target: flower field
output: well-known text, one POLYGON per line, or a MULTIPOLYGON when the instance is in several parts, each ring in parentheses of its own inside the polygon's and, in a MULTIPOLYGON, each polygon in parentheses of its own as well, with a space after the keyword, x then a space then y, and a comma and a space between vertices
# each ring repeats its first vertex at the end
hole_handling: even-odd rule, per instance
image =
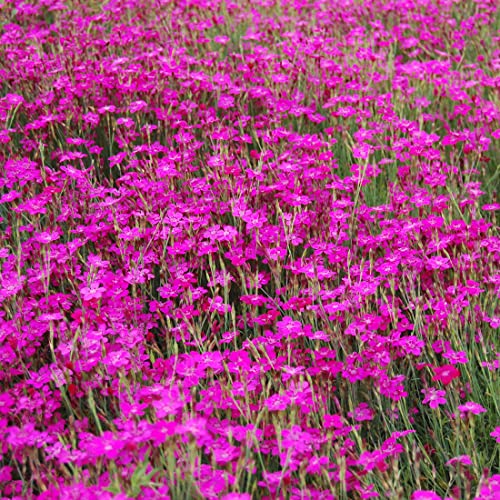
POLYGON ((385 498, 407 500, 500 499, 500 63, 500 4, 493 0, 113 0, 2 0, 0 15, 0 499, 323 500, 385 498))

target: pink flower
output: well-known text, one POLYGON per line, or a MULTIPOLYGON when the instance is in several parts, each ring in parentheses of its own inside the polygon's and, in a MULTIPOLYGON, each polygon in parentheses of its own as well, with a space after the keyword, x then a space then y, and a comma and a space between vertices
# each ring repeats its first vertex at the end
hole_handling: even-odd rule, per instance
POLYGON ((131 363, 130 358, 130 353, 120 348, 120 350, 109 352, 103 360, 103 364, 107 367, 109 374, 115 374, 119 369, 129 367, 131 363))
POLYGON ((128 128, 132 127, 134 125, 134 121, 132 119, 124 117, 120 118, 118 118, 116 122, 118 126, 119 125, 123 125, 128 128))
POLYGON ((125 444, 124 442, 115 438, 112 432, 106 431, 101 435, 103 436, 82 435, 82 442, 80 446, 89 457, 95 458, 104 456, 110 460, 114 460, 118 458, 122 449, 124 448, 125 444))
POLYGON ((321 474, 324 469, 328 466, 329 460, 327 456, 316 456, 314 455, 307 459, 307 467, 306 471, 310 474, 321 474))
POLYGON ((298 376, 302 374, 304 370, 303 366, 298 367, 294 367, 290 366, 286 366, 282 367, 282 371, 284 372, 282 376, 282 381, 286 381, 295 376, 298 376))
POLYGON ((275 394, 265 400, 264 403, 268 408, 269 411, 284 411, 289 406, 291 402, 289 397, 285 395, 275 394))
POLYGON ((312 440, 312 436, 307 432, 302 431, 301 426, 295 425, 290 429, 283 429, 281 435, 282 433, 282 439, 281 443, 283 448, 287 450, 290 449, 297 453, 303 453, 309 451, 312 440))
POLYGON ((82 116, 83 121, 89 124, 94 126, 98 125, 99 121, 99 115, 90 111, 82 116))
POLYGON ((449 384, 456 378, 460 377, 460 372, 455 366, 451 365, 444 365, 440 367, 434 367, 434 372, 435 374, 432 379, 434 381, 439 381, 445 385, 449 384))
POLYGON ((348 413, 348 416, 359 422, 364 421, 369 421, 374 419, 375 413, 369 406, 367 403, 360 403, 358 407, 354 409, 354 411, 348 413))
POLYGON ((374 450, 373 452, 365 451, 362 453, 357 461, 357 465, 362 466, 365 471, 371 471, 377 468, 382 472, 386 470, 387 466, 385 460, 388 456, 380 450, 374 450))
POLYGON ((324 427, 327 429, 333 428, 338 429, 342 428, 344 425, 343 421, 341 416, 337 414, 329 415, 331 414, 325 414, 324 419, 324 427))
POLYGON ((322 330, 318 330, 306 335, 309 339, 314 340, 326 341, 326 342, 330 340, 330 336, 323 331, 322 330))
POLYGON ((434 409, 441 405, 446 404, 446 397, 445 399, 446 392, 443 390, 438 390, 432 387, 430 388, 424 389, 421 391, 425 397, 423 401, 423 405, 428 403, 430 407, 434 409))
POLYGON ((431 270, 442 270, 450 268, 451 266, 449 259, 440 256, 436 256, 429 259, 427 263, 427 268, 431 270))
POLYGON ((218 441, 210 445, 210 449, 213 458, 218 465, 224 465, 233 461, 237 459, 240 455, 240 447, 230 445, 225 439, 219 439, 218 441))
POLYGON ((147 104, 145 101, 141 100, 137 100, 137 101, 132 102, 129 107, 130 114, 131 113, 135 113, 144 109, 147 108, 147 104))
POLYGON ((434 492, 435 491, 427 490, 419 490, 414 492, 411 498, 413 500, 441 500, 441 497, 434 492))
POLYGON ((500 474, 496 474, 485 480, 486 484, 482 485, 479 494, 476 498, 484 500, 498 500, 499 496, 497 495, 500 490, 500 474))
POLYGON ((497 443, 500 443, 500 426, 497 426, 490 434, 491 437, 495 438, 497 443))
POLYGON ((231 311, 233 309, 232 308, 230 304, 225 304, 223 298, 219 296, 214 297, 216 298, 209 299, 209 306, 208 310, 211 312, 216 312, 220 314, 224 314, 231 311))
POLYGON ((6 393, 0 393, 0 414, 3 414, 7 415, 11 413, 11 409, 14 405, 15 404, 15 400, 11 397, 9 393, 5 392, 6 393))
POLYGON ((285 316, 282 320, 277 322, 277 326, 278 334, 285 337, 292 336, 296 337, 302 334, 303 332, 302 324, 298 321, 294 320, 289 316, 285 316))
POLYGON ((223 109, 228 109, 232 107, 234 107, 234 100, 233 96, 227 95, 221 95, 218 102, 218 107, 222 108, 223 109))
POLYGON ((88 287, 84 287, 80 290, 82 297, 85 301, 89 301, 93 299, 99 299, 103 296, 102 295, 105 290, 105 288, 99 285, 101 284, 95 282, 91 283, 88 287))
POLYGON ((60 236, 57 231, 52 232, 47 231, 39 233, 33 238, 38 242, 44 244, 48 244, 54 241, 57 241, 60 237, 60 236))
POLYGON ((222 334, 222 338, 219 342, 219 344, 226 344, 231 343, 238 335, 239 337, 239 332, 236 330, 232 331, 228 331, 222 334))
POLYGON ((460 464, 465 465, 472 465, 472 463, 471 459, 469 455, 459 455, 461 456, 454 457, 448 461, 447 460, 446 465, 451 466, 455 466, 460 464))
POLYGON ((460 363, 465 365, 468 361, 468 359, 466 353, 462 351, 457 352, 450 349, 442 355, 453 365, 460 363))
MULTIPOLYGON (((367 486, 358 486, 356 487, 361 499, 379 498, 379 494, 375 491, 375 487, 374 484, 371 484, 367 486)), ((333 495, 331 499, 334 499, 333 495)))
POLYGON ((156 415, 159 419, 176 414, 184 407, 184 403, 183 396, 180 392, 179 388, 175 386, 171 388, 163 388, 159 394, 160 399, 155 399, 152 404, 156 411, 156 415))
POLYGON ((381 394, 393 400, 394 401, 398 401, 403 398, 407 397, 408 394, 405 390, 404 384, 405 376, 403 375, 398 375, 392 378, 388 377, 386 373, 383 373, 379 379, 379 389, 381 394))
POLYGON ((458 408, 459 409, 461 418, 465 418, 464 417, 466 414, 471 413, 475 415, 478 415, 487 411, 485 408, 478 404, 472 401, 469 401, 462 405, 459 405, 458 408))
POLYGON ((368 159, 370 153, 371 147, 364 143, 362 143, 357 146, 353 147, 352 152, 352 154, 354 158, 363 159, 368 159))
POLYGON ((231 39, 227 36, 223 35, 218 35, 220 36, 215 36, 213 40, 217 43, 223 44, 223 45, 227 44, 230 40, 231 39))

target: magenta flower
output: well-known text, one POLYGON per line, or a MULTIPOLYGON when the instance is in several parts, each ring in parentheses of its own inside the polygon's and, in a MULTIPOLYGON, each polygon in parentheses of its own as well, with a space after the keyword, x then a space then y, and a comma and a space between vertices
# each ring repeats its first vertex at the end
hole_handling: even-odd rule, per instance
POLYGON ((233 96, 229 95, 221 95, 218 102, 218 107, 222 108, 223 109, 228 109, 234 106, 234 100, 233 96))
POLYGON ((239 332, 235 330, 233 331, 229 331, 222 333, 222 337, 220 341, 219 340, 219 344, 228 344, 232 342, 235 338, 239 336, 239 332))
POLYGON ((11 413, 11 408, 14 406, 15 402, 14 398, 12 398, 10 394, 6 392, 4 393, 0 393, 0 414, 4 414, 6 415, 10 413, 11 413))
POLYGON ((228 43, 230 40, 231 39, 227 36, 223 35, 217 35, 219 36, 216 36, 212 39, 217 43, 224 44, 224 45, 228 43))
POLYGON ((137 101, 132 102, 129 107, 130 114, 131 113, 137 113, 137 112, 145 109, 146 107, 147 109, 147 104, 145 101, 141 100, 137 100, 137 101))
POLYGON ((435 374, 432 379, 434 381, 439 381, 445 385, 449 384, 456 378, 460 377, 460 371, 453 365, 444 365, 442 366, 438 366, 433 368, 435 374))
POLYGON ((81 288, 80 292, 81 292, 82 297, 85 301, 89 301, 95 299, 100 299, 105 291, 104 287, 100 286, 100 283, 94 282, 89 285, 89 286, 81 288))
POLYGON ((464 418, 465 415, 470 413, 476 415, 478 415, 487 411, 486 409, 477 403, 473 402, 474 401, 469 401, 462 405, 459 405, 458 408, 459 409, 461 418, 464 418))
POLYGON ((435 463, 435 476, 400 485, 405 499, 439 499, 452 474, 463 473, 463 484, 450 484, 449 495, 458 498, 473 480, 477 498, 494 498, 500 487, 487 452, 473 455, 474 442, 443 459, 444 436, 418 424, 427 406, 448 421, 451 407, 469 424, 488 409, 488 416, 475 429, 476 441, 494 447, 500 440, 500 423, 492 423, 493 393, 485 391, 478 404, 470 401, 480 371, 468 370, 471 380, 461 379, 472 346, 479 346, 479 363, 495 377, 500 363, 490 332, 500 326, 500 312, 491 306, 500 292, 498 217, 499 204, 484 174, 495 167, 500 111, 493 95, 500 66, 495 1, 414 1, 330 2, 115 0, 97 11, 86 2, 8 0, 0 11, 1 77, 5 90, 0 97, 0 452, 0 498, 165 499, 172 497, 248 500, 252 497, 329 500, 340 490, 349 498, 391 496, 385 480, 404 465, 400 458, 409 444, 417 461, 425 453, 435 463), (399 430, 388 437, 382 423, 389 418, 399 430), (462 331, 469 322, 474 327, 459 337, 441 333, 462 331))
POLYGON ((498 500, 499 496, 498 493, 500 490, 500 474, 495 474, 485 480, 485 484, 482 485, 476 499, 487 500, 498 500))
MULTIPOLYGON (((385 396, 395 401, 398 401, 403 398, 407 397, 408 394, 405 390, 404 384, 405 376, 403 375, 398 375, 392 378, 388 377, 386 373, 382 373, 379 380, 379 385, 380 393, 385 396)), ((367 370, 367 374, 369 373, 367 370)))
POLYGON ((45 244, 49 244, 54 241, 56 241, 60 238, 60 234, 59 233, 54 231, 55 232, 44 231, 46 232, 37 233, 39 234, 35 235, 34 239, 40 243, 45 244))
POLYGON ((284 449, 293 449, 294 452, 299 453, 303 453, 309 451, 312 440, 312 436, 307 432, 302 431, 301 426, 295 425, 290 429, 282 429, 282 445, 284 449))
POLYGON ((446 462, 446 465, 451 466, 455 466, 460 464, 465 465, 472 465, 472 461, 469 455, 459 455, 461 456, 454 457, 446 462))
POLYGON ((364 421, 368 421, 372 420, 375 416, 375 411, 372 410, 367 403, 360 403, 357 408, 355 408, 353 412, 348 412, 348 416, 359 422, 364 421))
POLYGON ((411 500, 441 500, 441 497, 433 491, 431 490, 417 490, 419 491, 415 491, 412 495, 411 500))
POLYGON ((303 331, 300 321, 294 321, 290 316, 285 316, 282 320, 277 322, 277 326, 278 334, 285 337, 292 337, 302 335, 303 331))
POLYGON ((421 391, 424 395, 423 404, 429 404, 430 408, 435 409, 440 405, 443 405, 447 402, 445 397, 446 393, 444 390, 440 390, 431 387, 431 388, 424 389, 421 391))
POLYGON ((465 352, 461 351, 454 351, 450 349, 451 350, 449 350, 443 354, 443 357, 447 359, 451 365, 460 364, 465 364, 468 362, 468 358, 465 352))
POLYGON ((265 400, 265 404, 269 411, 284 411, 291 403, 290 398, 286 395, 274 394, 265 400))
POLYGON ((129 352, 121 349, 115 351, 109 352, 102 361, 107 368, 110 374, 115 374, 119 369, 130 367, 131 364, 129 352))
POLYGON ((123 118, 118 118, 116 122, 118 126, 119 125, 123 125, 128 128, 132 127, 134 125, 134 121, 132 119, 128 118, 125 118, 121 117, 123 118))
POLYGON ((210 443, 210 448, 213 458, 218 465, 223 465, 237 459, 240 455, 240 448, 235 446, 230 445, 225 439, 221 439, 213 443, 210 443))
POLYGON ((81 438, 83 438, 80 447, 89 457, 94 458, 101 457, 103 456, 111 460, 117 459, 125 445, 123 441, 116 439, 112 432, 105 431, 102 436, 94 436, 90 434, 82 434, 81 438))
POLYGON ((357 465, 362 466, 365 471, 371 471, 376 468, 383 472, 387 469, 387 465, 385 461, 387 455, 379 450, 374 450, 373 452, 367 451, 362 453, 357 461, 357 465))
POLYGON ((332 428, 339 429, 345 426, 342 418, 341 415, 335 414, 331 415, 329 414, 325 414, 324 419, 324 427, 328 429, 332 428))
POLYGON ((497 426, 490 434, 491 437, 495 438, 497 443, 500 443, 500 426, 497 426))

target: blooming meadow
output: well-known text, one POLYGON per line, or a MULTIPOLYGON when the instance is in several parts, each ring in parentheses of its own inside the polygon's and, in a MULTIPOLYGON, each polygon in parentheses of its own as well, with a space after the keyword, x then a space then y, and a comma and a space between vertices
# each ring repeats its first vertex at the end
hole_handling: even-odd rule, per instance
POLYGON ((81 499, 413 499, 499 499, 500 484, 500 238, 498 220, 500 208, 500 6, 493 0, 112 0, 103 3, 91 0, 2 0, 0 16, 0 498, 81 499))

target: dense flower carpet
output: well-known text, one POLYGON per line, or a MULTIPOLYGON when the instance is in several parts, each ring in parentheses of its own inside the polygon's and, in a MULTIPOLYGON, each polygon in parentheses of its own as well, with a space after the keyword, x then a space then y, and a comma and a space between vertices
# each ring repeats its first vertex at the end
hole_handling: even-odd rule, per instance
POLYGON ((339 499, 463 500, 500 498, 500 199, 500 4, 493 0, 33 0, 1 0, 0 15, 0 499, 328 500, 339 499))

